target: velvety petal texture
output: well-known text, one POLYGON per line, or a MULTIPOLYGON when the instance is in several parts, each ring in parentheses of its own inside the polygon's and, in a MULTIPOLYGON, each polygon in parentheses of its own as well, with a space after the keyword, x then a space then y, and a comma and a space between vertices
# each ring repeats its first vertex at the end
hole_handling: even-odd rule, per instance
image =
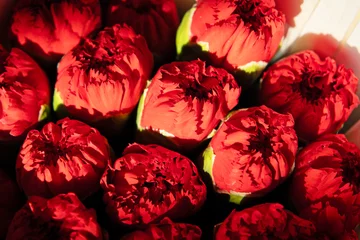
POLYGON ((230 71, 235 73, 240 72, 241 76, 239 82, 245 85, 248 79, 246 75, 253 75, 251 80, 255 79, 274 55, 275 54, 284 35, 285 16, 276 9, 274 0, 197 0, 195 5, 184 17, 177 34, 177 47, 179 55, 187 47, 196 45, 200 46, 205 55, 206 59, 215 66, 221 66, 230 71))
POLYGON ((181 218, 192 214, 200 208, 204 202, 206 197, 206 187, 201 179, 195 166, 189 159, 177 153, 156 145, 146 145, 132 144, 125 149, 122 157, 115 161, 105 172, 101 181, 101 185, 104 191, 104 195, 103 199, 106 205, 106 209, 109 216, 115 223, 131 227, 141 227, 158 222, 165 217, 173 219, 181 218))
POLYGON ((34 195, 49 198, 61 193, 75 192, 79 198, 85 198, 98 190, 100 186, 100 179, 105 170, 107 165, 110 160, 110 148, 106 139, 95 129, 79 121, 67 119, 63 119, 55 123, 49 123, 45 125, 41 131, 35 130, 30 131, 21 148, 16 164, 17 179, 18 183, 28 197, 34 195))
POLYGON ((64 109, 71 116, 96 126, 102 131, 112 132, 113 130, 121 127, 121 120, 126 118, 130 114, 137 104, 149 78, 153 67, 153 58, 151 53, 148 48, 145 40, 141 35, 137 35, 131 28, 125 25, 115 25, 102 30, 94 40, 88 39, 74 49, 63 57, 58 66, 58 74, 55 88, 54 103, 54 109, 61 114, 64 109))
POLYGON ((6 240, 56 240, 60 239, 77 240, 103 240, 101 229, 97 221, 96 212, 92 209, 87 209, 81 202, 74 193, 69 193, 67 194, 61 194, 51 199, 47 199, 36 196, 30 197, 25 205, 16 214, 9 228, 6 240))
POLYGON ((174 0, 110 0, 107 18, 107 25, 111 26, 118 23, 125 23, 132 27, 135 31, 135 32, 144 36, 150 49, 154 54, 156 56, 165 59, 175 56, 175 38, 176 32, 179 22, 176 6, 174 0))
POLYGON ((74 47, 84 38, 88 35, 101 27, 101 12, 99 0, 20 0, 16 6, 12 18, 11 33, 21 47, 23 49, 32 56, 45 63, 56 63, 66 53, 74 47))
POLYGON ((241 109, 230 114, 213 137, 208 147, 203 154, 203 170, 208 173, 211 177, 214 188, 217 192, 230 195, 230 201, 238 204, 242 201, 244 197, 254 197, 261 196, 272 190, 276 187, 289 176, 294 166, 298 143, 294 128, 294 121, 290 114, 284 115, 276 112, 264 106, 245 109, 241 109))
POLYGON ((37 123, 46 118, 49 114, 50 92, 49 83, 46 75, 32 58, 19 49, 13 47, 9 53, 0 44, 0 141, 6 141, 19 139, 26 136, 28 130, 35 127, 37 123))
POLYGON ((233 211, 225 220, 225 221, 218 226, 215 233, 215 240, 239 239, 243 240, 252 239, 261 239, 265 240, 270 239, 284 240, 293 239, 301 240, 326 239, 321 237, 316 236, 316 229, 312 222, 299 217, 287 210, 280 204, 274 203, 268 203, 259 205, 239 211, 233 211))
POLYGON ((323 58, 313 51, 307 50, 290 56, 272 65, 264 74, 262 78, 261 99, 262 103, 280 113, 291 113, 295 120, 295 128, 299 139, 306 141, 311 141, 327 133, 336 133, 342 126, 348 118, 351 113, 359 104, 359 99, 356 93, 358 84, 358 80, 351 69, 347 69, 342 65, 337 65, 335 61, 329 57, 323 58))
POLYGON ((12 219, 17 211, 21 208, 22 204, 23 197, 17 185, 4 171, 0 169, 0 197, 1 195, 0 202, 0 239, 5 239, 7 231, 12 219))
POLYGON ((340 239, 346 234, 352 233, 355 228, 360 222, 360 150, 353 144, 348 142, 344 135, 325 135, 307 146, 299 153, 296 162, 296 166, 292 183, 290 187, 291 191, 290 196, 296 208, 302 217, 312 220, 320 231, 328 235, 333 239, 340 239))
POLYGON ((139 103, 138 118, 138 130, 151 132, 163 135, 177 149, 186 151, 192 149, 208 137, 229 112, 233 108, 237 105, 241 90, 232 75, 222 69, 210 66, 206 67, 205 62, 198 60, 187 62, 175 62, 164 65, 160 68, 143 94, 143 100, 139 103))
POLYGON ((160 240, 158 239, 165 240, 200 240, 202 232, 200 228, 194 225, 183 223, 176 223, 172 222, 169 218, 164 218, 160 223, 151 225, 147 228, 145 230, 133 232, 121 238, 121 240, 160 240))

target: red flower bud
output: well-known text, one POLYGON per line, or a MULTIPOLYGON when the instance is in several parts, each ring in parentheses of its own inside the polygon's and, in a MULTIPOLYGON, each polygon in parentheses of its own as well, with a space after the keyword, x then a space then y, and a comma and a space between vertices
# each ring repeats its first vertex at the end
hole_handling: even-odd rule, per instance
POLYGON ((43 120, 49 115, 50 92, 48 80, 45 74, 37 64, 25 53, 19 49, 14 48, 8 53, 0 44, 0 131, 0 141, 4 141, 15 140, 25 136, 28 130, 35 127, 38 122, 43 120))
POLYGON ((176 240, 180 239, 185 240, 200 240, 202 232, 200 228, 194 225, 182 223, 174 223, 168 218, 164 218, 159 224, 155 224, 151 225, 146 229, 142 231, 135 231, 125 236, 120 240, 156 240, 160 239, 165 240, 176 240))
POLYGON ((312 220, 320 231, 327 234, 334 239, 340 239, 344 232, 351 233, 360 222, 360 150, 353 144, 348 142, 344 135, 326 135, 305 147, 298 155, 291 188, 291 198, 300 215, 308 219, 312 220))
POLYGON ((100 179, 110 159, 110 150, 107 140, 95 129, 79 121, 67 119, 63 119, 55 123, 47 123, 41 131, 35 130, 30 131, 24 143, 21 148, 16 164, 17 178, 18 183, 27 196, 37 195, 48 198, 61 193, 75 192, 79 198, 85 198, 98 190, 100 186, 100 179))
POLYGON ((295 129, 299 138, 306 141, 311 141, 326 133, 334 133, 340 129, 359 102, 356 92, 358 81, 352 70, 345 69, 343 65, 337 66, 335 61, 328 57, 324 59, 320 58, 315 52, 309 50, 292 55, 280 61, 273 65, 264 73, 263 78, 261 94, 262 102, 269 107, 281 113, 291 113, 295 120, 295 129))
POLYGON ((114 222, 131 227, 138 227, 157 222, 164 217, 169 217, 173 219, 184 217, 190 215, 199 209, 205 201, 206 195, 206 187, 201 179, 195 166, 189 159, 177 153, 156 145, 146 145, 132 144, 125 149, 122 157, 120 158, 111 166, 105 172, 101 181, 101 185, 105 193, 103 199, 106 205, 107 213, 114 222))
POLYGON ((223 69, 205 66, 205 62, 198 60, 188 62, 175 62, 162 66, 152 80, 149 86, 145 91, 139 105, 137 120, 138 130, 160 135, 164 136, 172 147, 176 149, 187 150, 191 150, 204 140, 209 137, 216 126, 224 119, 231 109, 237 105, 241 90, 232 76, 223 69))
POLYGON ((36 196, 30 197, 24 207, 17 212, 9 228, 6 240, 23 239, 49 240, 50 239, 70 239, 103 240, 102 236, 101 229, 96 219, 96 212, 92 209, 86 209, 79 199, 72 193, 61 194, 51 199, 46 199, 36 196))
POLYGON ((179 22, 176 6, 174 0, 110 0, 109 5, 109 9, 107 17, 107 24, 110 26, 117 23, 125 23, 132 27, 139 34, 143 35, 145 38, 151 51, 157 56, 167 58, 172 57, 175 53, 175 38, 176 32, 179 22))
POLYGON ((178 54, 182 54, 186 55, 185 48, 196 46, 200 48, 205 56, 209 63, 215 66, 221 66, 232 72, 241 74, 242 78, 239 79, 242 84, 247 84, 249 79, 253 80, 256 79, 276 52, 283 37, 285 18, 283 14, 276 9, 274 0, 197 0, 197 3, 185 15, 179 28, 176 42, 178 54))
POLYGON ((121 128, 126 118, 130 114, 137 104, 149 78, 153 67, 153 59, 151 54, 147 47, 145 39, 141 35, 136 35, 132 29, 126 26, 116 25, 105 29, 99 33, 95 40, 88 39, 63 57, 58 66, 58 75, 55 88, 54 103, 54 110, 64 115, 64 109, 72 116, 86 122, 97 126, 101 130, 111 133, 121 128))
POLYGON ((272 190, 288 177, 294 166, 296 152, 298 147, 296 134, 293 128, 294 122, 290 114, 284 115, 278 113, 264 106, 239 110, 231 114, 220 127, 212 139, 208 147, 203 154, 203 170, 209 174, 212 180, 215 190, 219 193, 230 195, 230 201, 238 204, 242 201, 244 197, 254 197, 261 196, 272 190))
POLYGON ((287 210, 285 210, 281 204, 273 203, 266 203, 242 210, 237 212, 234 210, 218 228, 215 234, 215 240, 238 239, 277 239, 281 240, 296 239, 306 240, 319 239, 327 239, 315 237, 316 230, 313 224, 309 221, 299 217, 287 210))
POLYGON ((11 32, 14 36, 20 46, 27 52, 38 59, 47 63, 56 63, 66 53, 78 44, 80 40, 101 27, 101 12, 99 0, 61 0, 57 1, 51 0, 20 0, 16 6, 12 19, 11 32))
POLYGON ((0 196, 2 196, 0 199, 0 239, 4 239, 8 230, 11 221, 16 212, 22 205, 22 196, 15 182, 12 181, 7 175, 7 174, 0 169, 0 196))

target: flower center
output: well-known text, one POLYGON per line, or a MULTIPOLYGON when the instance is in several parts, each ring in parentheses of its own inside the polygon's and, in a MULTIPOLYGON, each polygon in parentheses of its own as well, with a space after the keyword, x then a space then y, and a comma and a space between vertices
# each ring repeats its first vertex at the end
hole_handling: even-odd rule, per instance
POLYGON ((310 74, 305 72, 302 77, 302 81, 293 85, 293 90, 294 92, 298 91, 304 99, 305 99, 309 102, 315 102, 320 99, 323 95, 324 92, 323 89, 317 87, 314 83, 321 80, 320 78, 316 77, 311 77, 310 74))
POLYGON ((259 130, 258 134, 255 136, 251 138, 249 147, 248 147, 250 151, 259 152, 261 153, 264 159, 265 159, 269 158, 272 154, 273 150, 272 149, 272 144, 270 134, 266 133, 262 132, 264 131, 259 130))
POLYGON ((78 62, 79 60, 82 64, 82 69, 86 72, 88 73, 91 69, 95 70, 103 74, 107 74, 107 67, 113 65, 114 61, 111 52, 97 46, 93 43, 87 42, 81 46, 75 49, 74 48, 73 55, 78 62))
POLYGON ((242 21, 249 26, 251 30, 256 31, 260 30, 261 26, 263 26, 266 20, 265 19, 266 15, 265 13, 267 12, 265 6, 263 6, 262 1, 256 0, 238 0, 234 2, 237 6, 236 9, 234 13, 237 14, 242 21))
POLYGON ((66 149, 62 148, 62 147, 51 142, 45 142, 42 148, 40 149, 39 150, 45 153, 44 156, 44 160, 46 165, 56 165, 59 158, 60 157, 65 157, 67 152, 66 149))
POLYGON ((341 167, 342 171, 343 181, 350 184, 352 186, 353 190, 356 194, 360 192, 360 156, 357 154, 350 152, 343 159, 341 167))
POLYGON ((200 100, 206 100, 209 98, 209 94, 212 90, 205 87, 201 85, 196 81, 191 81, 193 82, 185 82, 180 84, 180 86, 185 92, 185 96, 191 97, 193 98, 197 98, 200 100))

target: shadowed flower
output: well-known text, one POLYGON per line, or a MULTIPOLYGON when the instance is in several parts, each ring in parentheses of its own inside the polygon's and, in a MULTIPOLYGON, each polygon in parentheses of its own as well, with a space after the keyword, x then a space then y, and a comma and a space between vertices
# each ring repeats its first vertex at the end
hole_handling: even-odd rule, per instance
POLYGON ((1 195, 0 202, 0 239, 4 239, 8 230, 9 225, 17 210, 22 206, 23 202, 22 196, 19 189, 15 182, 13 182, 7 174, 0 169, 0 197, 1 195))
POLYGON ((312 220, 320 231, 328 235, 334 239, 339 239, 345 234, 351 235, 356 227, 360 222, 360 150, 353 144, 348 142, 344 135, 325 135, 307 146, 298 154, 296 161, 296 167, 294 172, 294 176, 291 186, 291 198, 300 215, 305 218, 312 220))
POLYGON ((25 136, 28 130, 35 127, 37 123, 45 119, 49 115, 50 92, 48 80, 45 74, 37 64, 24 52, 16 48, 11 49, 8 53, 0 44, 0 141, 4 141, 15 140, 25 136))
MULTIPOLYGON (((197 0, 196 4, 186 13, 178 30, 176 42, 178 54, 188 55, 187 48, 197 48, 201 49, 202 53, 196 54, 196 57, 204 57, 211 65, 223 67, 229 71, 239 74, 238 82, 243 85, 247 85, 256 79, 276 52, 284 35, 285 16, 276 9, 274 0, 197 0)), ((196 53, 196 49, 194 53, 192 50, 190 55, 196 53)))
POLYGON ((101 185, 105 193, 103 199, 106 205, 107 213, 114 222, 123 225, 131 227, 142 227, 149 224, 155 223, 166 217, 173 219, 185 217, 191 215, 201 207, 205 200, 206 196, 206 188, 200 177, 194 164, 187 158, 177 153, 156 145, 146 145, 132 144, 125 149, 122 157, 120 158, 111 166, 105 172, 101 181, 101 185))
POLYGON ((175 38, 176 32, 179 22, 176 6, 174 0, 110 0, 109 5, 109 9, 107 17, 107 25, 112 25, 118 23, 125 23, 132 27, 135 31, 135 32, 144 36, 150 49, 156 57, 167 59, 175 55, 175 38))
POLYGON ((310 221, 303 219, 297 216, 284 208, 281 204, 273 203, 268 203, 264 204, 258 205, 237 212, 234 210, 225 220, 219 227, 218 225, 215 234, 215 240, 240 239, 244 240, 249 239, 275 239, 280 240, 297 239, 299 240, 328 239, 324 237, 316 237, 316 228, 310 221))
POLYGON ((283 113, 291 113, 295 120, 295 129, 300 140, 311 141, 327 133, 336 133, 342 126, 359 102, 356 92, 358 81, 352 70, 346 68, 342 65, 337 66, 335 61, 329 57, 322 59, 314 52, 309 50, 289 56, 273 65, 264 73, 263 78, 261 92, 261 99, 264 104, 278 112, 283 113))
POLYGON ((98 190, 100 186, 100 179, 110 159, 110 148, 106 139, 95 129, 79 121, 67 119, 63 119, 55 123, 47 123, 41 131, 33 130, 29 132, 25 141, 21 148, 16 164, 17 178, 18 183, 27 196, 40 196, 48 198, 61 193, 75 192, 79 198, 85 198, 98 190))
POLYGON ((200 240, 202 233, 200 228, 194 225, 183 223, 174 223, 168 218, 164 218, 159 224, 155 224, 151 225, 143 231, 135 231, 125 236, 120 240, 160 240, 158 239, 165 240, 180 240, 178 239, 187 240, 200 240))
POLYGON ((20 0, 16 6, 12 18, 11 32, 21 47, 32 56, 47 64, 52 63, 56 63, 66 53, 74 47, 85 37, 96 30, 101 27, 101 12, 99 0, 20 0))
POLYGON ((137 119, 137 127, 140 132, 147 132, 154 135, 161 135, 166 141, 171 148, 187 151, 191 150, 204 140, 209 137, 216 126, 224 119, 231 109, 235 107, 238 102, 241 90, 232 76, 223 69, 205 66, 205 62, 198 60, 188 62, 175 62, 162 66, 152 80, 148 88, 145 90, 139 105, 137 119))
POLYGON ((210 175, 214 188, 219 193, 230 195, 230 201, 239 204, 246 197, 256 197, 261 196, 277 187, 283 180, 289 176, 294 166, 296 152, 298 145, 296 134, 293 128, 294 122, 290 114, 286 115, 280 114, 264 106, 246 109, 242 109, 232 113, 230 115, 220 127, 212 139, 208 147, 203 154, 203 170, 210 175))
POLYGON ((116 132, 123 126, 124 121, 136 106, 150 76, 153 65, 153 59, 151 54, 147 47, 145 39, 141 35, 136 35, 132 29, 126 26, 116 25, 112 27, 106 28, 98 34, 95 40, 88 39, 63 57, 58 66, 58 75, 55 88, 54 103, 54 109, 61 115, 64 113, 96 126, 99 130, 110 134, 116 132))
POLYGON ((101 229, 96 219, 96 212, 92 209, 86 209, 79 199, 72 193, 61 194, 51 199, 46 199, 36 196, 30 197, 24 207, 17 212, 9 228, 6 240, 27 240, 31 239, 42 240, 74 239, 78 240, 82 239, 91 240, 103 240, 102 236, 101 229))

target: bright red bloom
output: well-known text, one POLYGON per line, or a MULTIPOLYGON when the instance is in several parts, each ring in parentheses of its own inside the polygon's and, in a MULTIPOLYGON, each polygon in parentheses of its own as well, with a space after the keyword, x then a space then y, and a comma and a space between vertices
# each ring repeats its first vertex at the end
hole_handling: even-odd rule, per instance
POLYGON ((92 209, 87 209, 81 202, 74 193, 70 193, 66 194, 61 194, 51 199, 47 199, 36 196, 30 197, 24 207, 17 212, 9 228, 6 240, 20 240, 24 239, 49 240, 63 239, 84 240, 103 240, 102 236, 101 229, 96 219, 96 212, 92 209))
POLYGON ((183 223, 174 223, 168 218, 164 218, 160 223, 151 225, 143 231, 135 231, 125 236, 120 240, 160 240, 158 239, 165 240, 180 240, 178 239, 187 240, 200 240, 202 233, 200 228, 194 225, 183 223))
POLYGON ((344 135, 326 135, 305 147, 297 156, 293 181, 291 187, 292 191, 290 195, 296 208, 302 217, 312 220, 320 231, 327 234, 334 239, 339 239, 346 232, 351 233, 360 222, 360 150, 353 144, 348 142, 344 135))
POLYGON ((12 181, 7 175, 7 174, 0 169, 0 217, 1 215, 0 222, 0 239, 4 239, 8 230, 11 221, 16 212, 22 205, 22 196, 19 189, 15 182, 12 181))
POLYGON ((27 52, 38 59, 47 63, 56 63, 66 53, 74 47, 85 37, 96 30, 101 27, 101 12, 99 0, 62 0, 58 1, 52 0, 20 0, 16 7, 12 19, 11 31, 20 46, 27 52))
POLYGON ((191 150, 210 135, 216 126, 224 119, 231 109, 237 105, 241 90, 232 75, 222 69, 211 67, 206 67, 205 62, 198 60, 188 62, 175 62, 162 66, 152 80, 149 86, 145 91, 139 106, 137 123, 139 131, 145 131, 160 134, 166 137, 171 146, 176 149, 187 150, 191 150))
POLYGON ((206 196, 206 187, 201 179, 195 166, 189 159, 177 153, 156 145, 146 145, 132 144, 125 149, 122 156, 111 166, 105 172, 101 181, 101 185, 105 193, 103 199, 106 205, 107 213, 114 222, 128 226, 143 226, 149 224, 155 223, 165 217, 173 219, 179 218, 191 215, 201 207, 205 200, 206 196))
POLYGON ((29 132, 21 149, 16 163, 17 181, 27 196, 31 196, 35 195, 49 198, 58 194, 63 193, 73 192, 77 194, 79 198, 85 198, 98 190, 100 186, 100 179, 105 170, 107 165, 110 160, 110 148, 106 139, 95 129, 79 121, 67 119, 63 119, 55 123, 47 123, 41 131, 33 130, 29 132))
POLYGON ((286 115, 280 114, 264 106, 246 109, 242 109, 230 114, 230 115, 220 127, 212 139, 208 147, 203 154, 204 161, 203 168, 211 177, 214 187, 217 192, 230 195, 230 201, 239 204, 245 196, 254 197, 260 196, 272 190, 289 176, 294 166, 296 152, 298 145, 297 138, 294 128, 294 121, 290 114, 286 115))
POLYGON ((150 51, 148 50, 145 39, 141 35, 136 35, 132 29, 126 26, 116 25, 105 29, 99 33, 95 40, 88 39, 63 57, 58 66, 58 75, 55 88, 54 103, 54 110, 61 113, 64 107, 69 114, 74 117, 97 126, 101 130, 112 132, 122 126, 122 120, 127 118, 137 104, 149 78, 153 67, 153 59, 150 51))
POLYGON ((299 217, 287 210, 280 204, 274 203, 266 203, 242 210, 237 212, 234 210, 216 230, 215 236, 215 240, 238 239, 244 240, 249 239, 273 239, 284 240, 293 239, 304 240, 321 239, 316 237, 315 238, 316 230, 314 225, 309 221, 299 217))
POLYGON ((175 55, 175 38, 176 32, 179 22, 176 6, 174 0, 110 0, 109 5, 109 9, 107 17, 107 25, 113 25, 117 23, 125 23, 132 27, 135 31, 135 32, 144 36, 150 49, 154 54, 156 56, 167 58, 175 55))
POLYGON ((37 64, 25 53, 19 49, 14 48, 8 53, 0 44, 0 141, 13 140, 20 137, 24 137, 29 129, 34 128, 36 124, 47 117, 49 113, 50 91, 48 80, 45 74, 37 64))
POLYGON ((263 78, 261 94, 262 102, 269 107, 281 113, 291 113, 295 120, 295 128, 299 139, 310 141, 315 139, 324 134, 337 132, 348 118, 350 114, 358 104, 359 100, 356 94, 358 80, 351 69, 347 69, 342 65, 337 66, 335 61, 328 57, 324 59, 320 58, 315 52, 309 50, 292 55, 280 61, 273 65, 264 73, 263 78))
MULTIPOLYGON (((243 77, 244 73, 254 79, 259 75, 276 52, 283 37, 285 18, 283 14, 276 9, 274 0, 198 0, 192 9, 190 9, 183 19, 177 34, 177 50, 179 55, 181 53, 186 55, 186 51, 182 53, 184 47, 199 46, 205 54, 209 63, 215 66, 221 66, 230 71, 235 72, 240 72, 243 77)), ((247 78, 240 78, 239 81, 245 85, 247 78)))

